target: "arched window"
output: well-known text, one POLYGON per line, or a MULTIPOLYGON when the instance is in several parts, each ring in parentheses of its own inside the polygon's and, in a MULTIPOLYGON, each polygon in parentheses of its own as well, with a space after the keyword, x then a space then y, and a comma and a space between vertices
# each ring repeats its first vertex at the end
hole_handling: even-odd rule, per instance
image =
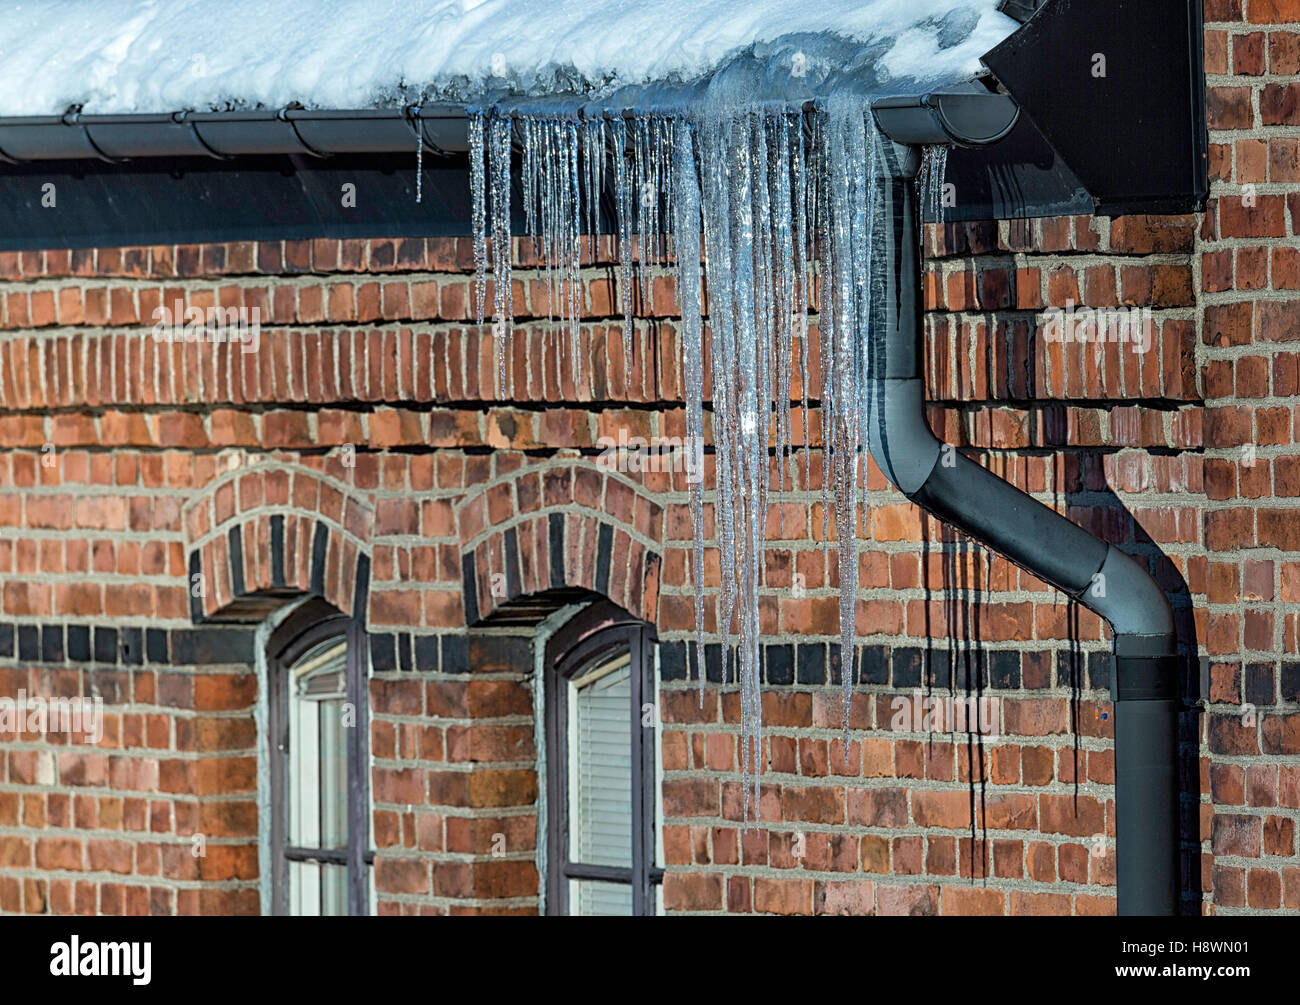
POLYGON ((294 612, 273 634, 269 654, 270 769, 272 869, 272 908, 275 915, 358 915, 367 913, 369 901, 369 867, 374 858, 369 846, 368 763, 365 635, 356 621, 313 599, 294 612))
POLYGON ((548 913, 582 915, 643 915, 656 913, 662 870, 657 860, 655 757, 657 727, 653 681, 653 629, 606 604, 590 607, 557 633, 547 647, 546 714, 548 794, 548 913))

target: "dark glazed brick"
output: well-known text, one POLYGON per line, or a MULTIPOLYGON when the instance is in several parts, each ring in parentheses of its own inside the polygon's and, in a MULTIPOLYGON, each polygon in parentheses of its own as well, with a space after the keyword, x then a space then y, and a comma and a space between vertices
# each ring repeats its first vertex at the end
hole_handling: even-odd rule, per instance
POLYGON ((952 664, 952 653, 947 649, 928 648, 924 653, 924 671, 923 680, 932 688, 939 688, 950 689, 954 686, 952 664))
POLYGON ((397 649, 399 668, 404 671, 411 671, 415 669, 412 656, 411 637, 410 633, 400 633, 397 637, 397 649))
POLYGON ((436 672, 439 668, 439 635, 423 635, 414 637, 414 653, 415 669, 424 672, 436 672))
POLYGON ((1300 663, 1287 663, 1282 665, 1280 675, 1281 700, 1291 702, 1300 701, 1300 663))
POLYGON ((353 598, 352 617, 364 626, 368 615, 368 598, 370 574, 370 556, 362 553, 358 558, 355 584, 353 598))
POLYGON ((95 662, 102 663, 118 663, 118 635, 117 630, 98 626, 94 628, 93 643, 93 657, 95 662))
POLYGON ((902 648, 893 650, 891 662, 892 666, 892 683, 895 688, 904 688, 913 689, 921 687, 921 659, 922 653, 920 649, 914 648, 902 648))
POLYGON ((768 645, 766 649, 766 680, 769 685, 788 685, 793 683, 794 677, 794 647, 790 645, 768 645))
POLYGON ((687 679, 687 661, 690 644, 682 641, 661 643, 659 647, 659 662, 660 680, 665 681, 679 681, 687 679))
POLYGON ((888 685, 888 650, 881 646, 864 646, 861 651, 858 671, 860 684, 881 685, 888 685))
POLYGON ((220 626, 178 630, 171 632, 172 664, 179 666, 193 666, 230 663, 248 665, 253 662, 255 630, 251 628, 220 626))
MULTIPOLYGON (((841 685, 841 669, 842 651, 840 643, 832 643, 827 647, 828 657, 828 665, 827 674, 829 682, 837 687, 841 685)), ((850 667, 850 680, 856 682, 854 675, 854 668, 850 667)), ((856 655, 857 650, 853 649, 850 658, 856 655)))
POLYGON ((376 672, 389 672, 396 670, 396 656, 393 636, 385 634, 371 634, 370 639, 370 648, 372 669, 376 672))
POLYGON ((152 663, 168 663, 168 647, 167 634, 164 630, 151 628, 146 630, 146 650, 148 661, 152 663))
POLYGON ((247 594, 244 578, 244 565, 242 551, 242 537, 239 527, 231 527, 228 533, 228 539, 231 583, 232 593, 236 598, 247 594))
POLYGON ((797 648, 797 681, 801 684, 819 685, 826 683, 826 647, 822 644, 800 644, 797 648))
POLYGON ((43 625, 41 632, 41 659, 47 663, 62 663, 64 659, 63 625, 43 625))
POLYGON ((464 635, 443 635, 441 639, 441 671, 445 673, 463 674, 470 672, 468 638, 464 635))
POLYGON ((952 675, 952 689, 961 692, 974 692, 988 686, 988 672, 985 653, 980 649, 968 649, 954 655, 954 665, 952 675))
POLYGON ((328 541, 328 529, 324 523, 317 521, 313 537, 310 582, 310 591, 314 596, 324 596, 324 580, 328 541))
POLYGON ((1256 706, 1272 706, 1275 702, 1275 690, 1272 665, 1264 664, 1250 664, 1245 667, 1244 679, 1245 683, 1245 701, 1256 706))
POLYGON ((477 604, 477 594, 476 573, 473 554, 468 552, 462 556, 462 565, 463 587, 466 621, 468 625, 476 624, 480 619, 480 614, 477 604))
POLYGON ((595 589, 597 593, 605 596, 608 592, 608 587, 611 559, 613 529, 611 525, 602 523, 598 531, 598 544, 597 548, 595 589))
POLYGON ((504 554, 507 598, 512 599, 517 598, 522 591, 519 575, 519 560, 517 534, 515 528, 510 528, 504 536, 504 554))
POLYGON ((548 517, 548 531, 550 582, 552 588, 564 587, 564 518, 560 513, 551 513, 548 517))
POLYGON ((516 636, 497 636, 471 635, 469 639, 469 662, 472 672, 530 672, 533 667, 533 647, 531 638, 516 636))
POLYGON ((40 631, 38 626, 32 625, 19 625, 18 630, 18 656, 20 660, 28 662, 37 661, 40 657, 40 631))
POLYGON ((272 586, 285 586, 284 559, 284 514, 275 514, 270 519, 272 575, 272 586))
MULTIPOLYGON (((705 655, 705 669, 706 681, 716 683, 721 683, 723 678, 723 664, 724 654, 721 644, 715 643, 706 644, 705 655)), ((698 679, 698 669, 696 679, 698 679)))
POLYGON ((14 654, 14 627, 11 625, 0 625, 0 658, 12 658, 14 654))
POLYGON ((1094 652, 1089 654, 1087 671, 1089 687, 1093 690, 1109 690, 1110 686, 1113 657, 1110 652, 1094 652))
POLYGON ((1020 652, 1003 650, 990 652, 988 661, 990 685, 996 689, 1016 689, 1020 688, 1021 670, 1020 652))
POLYGON ((139 665, 143 663, 144 655, 144 647, 143 632, 141 628, 123 628, 121 634, 121 661, 128 665, 139 665))
POLYGON ((68 625, 67 630, 67 655, 70 662, 84 662, 89 661, 91 652, 90 635, 90 628, 85 625, 68 625))
POLYGON ((203 619, 203 606, 201 592, 205 589, 202 576, 202 565, 200 552, 196 550, 189 555, 188 563, 189 575, 189 599, 191 619, 195 624, 201 623, 203 619), (200 589, 196 590, 196 583, 200 589))

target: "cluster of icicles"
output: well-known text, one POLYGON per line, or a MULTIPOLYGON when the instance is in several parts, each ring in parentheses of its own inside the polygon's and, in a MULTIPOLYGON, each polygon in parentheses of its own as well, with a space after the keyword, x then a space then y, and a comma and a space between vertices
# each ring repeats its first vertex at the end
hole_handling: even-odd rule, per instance
MULTIPOLYGON (((872 275, 872 231, 877 214, 877 132, 865 101, 812 111, 712 109, 648 115, 548 116, 496 109, 471 112, 469 130, 477 314, 480 325, 490 315, 496 333, 501 394, 506 392, 514 322, 511 283, 511 152, 521 151, 523 214, 555 313, 550 330, 565 340, 576 383, 580 368, 581 266, 596 261, 602 214, 597 194, 611 192, 621 300, 624 361, 631 367, 635 291, 650 305, 656 269, 672 269, 680 315, 688 443, 704 443, 705 359, 709 360, 716 472, 715 519, 722 574, 717 623, 724 632, 724 671, 734 656, 741 691, 742 765, 748 819, 751 788, 757 817, 761 738, 759 594, 773 458, 778 493, 793 479, 792 374, 798 366, 802 444, 808 444, 808 315, 816 314, 822 364, 818 401, 822 433, 824 521, 834 514, 841 607, 841 675, 846 758, 853 661, 860 467, 867 429, 870 302, 881 281, 872 275), (490 312, 485 301, 488 276, 494 292, 490 312)), ((705 674, 704 495, 700 478, 690 484, 698 677, 702 692, 705 674)), ((810 488, 810 451, 803 450, 803 489, 810 488)))

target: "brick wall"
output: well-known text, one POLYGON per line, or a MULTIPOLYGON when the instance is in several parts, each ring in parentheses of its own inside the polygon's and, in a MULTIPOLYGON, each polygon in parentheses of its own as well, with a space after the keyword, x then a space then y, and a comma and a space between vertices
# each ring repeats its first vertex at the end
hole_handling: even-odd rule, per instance
POLYGON ((1300 800, 1300 715, 1295 704, 1300 697, 1300 506, 1300 414, 1295 407, 1300 388, 1300 213, 1300 5, 1290 0, 1207 0, 1206 55, 1212 198, 1197 233, 1205 444, 1206 602, 1202 642, 1211 666, 1210 705, 1202 728, 1203 773, 1214 805, 1202 875, 1218 911, 1300 910, 1300 862, 1295 855, 1300 800))
MULTIPOLYGON (((0 254, 0 513, 0 692, 102 695, 111 723, 99 745, 42 736, 5 737, 0 758, 0 911, 257 912, 256 626, 274 597, 316 593, 365 619, 370 649, 376 900, 382 913, 536 912, 539 796, 532 695, 535 622, 573 587, 601 594, 659 628, 666 905, 674 912, 1113 913, 1114 811, 1106 629, 1038 581, 920 514, 869 468, 870 514, 861 530, 856 687, 847 762, 839 731, 838 583, 825 547, 816 416, 809 490, 798 455, 769 545, 763 594, 765 744, 759 826, 742 827, 738 694, 719 645, 705 651, 705 707, 695 701, 687 487, 683 473, 605 471, 596 461, 600 436, 683 436, 678 335, 667 278, 639 314, 630 382, 626 380, 610 248, 585 275, 581 380, 570 377, 567 346, 546 332, 546 288, 532 258, 517 248, 512 395, 499 395, 492 336, 473 325, 469 241, 374 239, 0 254), (179 299, 193 306, 260 307, 264 320, 259 349, 153 342, 152 309, 179 299), (917 694, 992 697, 995 735, 900 728, 897 699, 917 694)), ((1300 356, 1284 346, 1295 331, 1299 14, 1291 2, 1207 4, 1213 203, 1204 217, 1054 220, 950 226, 926 234, 931 425, 993 470, 1149 564, 1173 600, 1188 667, 1183 725, 1183 838, 1186 911, 1300 910, 1300 663, 1295 600, 1300 592, 1300 487, 1293 466, 1300 356), (1067 303, 1150 307, 1155 336, 1150 351, 1046 339, 1042 312, 1067 303)), ((704 585, 716 593, 721 573, 711 553, 704 585)))

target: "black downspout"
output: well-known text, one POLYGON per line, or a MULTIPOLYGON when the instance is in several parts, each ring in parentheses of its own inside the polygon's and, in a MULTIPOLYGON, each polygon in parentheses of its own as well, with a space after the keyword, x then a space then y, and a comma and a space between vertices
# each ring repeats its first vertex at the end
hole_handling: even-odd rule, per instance
MULTIPOLYGON (((1120 551, 999 478, 933 436, 924 413, 923 333, 918 200, 915 182, 921 160, 921 147, 882 140, 883 239, 874 250, 890 257, 882 271, 890 285, 881 314, 872 320, 878 336, 873 354, 871 452, 880 469, 908 499, 1063 592, 1106 620, 1112 629, 1115 652, 1110 694, 1114 702, 1118 909, 1120 915, 1175 916, 1179 908, 1179 819, 1176 640, 1170 603, 1147 570, 1120 551)), ((908 130, 891 128, 893 115, 877 115, 885 133, 896 136, 908 130)))

